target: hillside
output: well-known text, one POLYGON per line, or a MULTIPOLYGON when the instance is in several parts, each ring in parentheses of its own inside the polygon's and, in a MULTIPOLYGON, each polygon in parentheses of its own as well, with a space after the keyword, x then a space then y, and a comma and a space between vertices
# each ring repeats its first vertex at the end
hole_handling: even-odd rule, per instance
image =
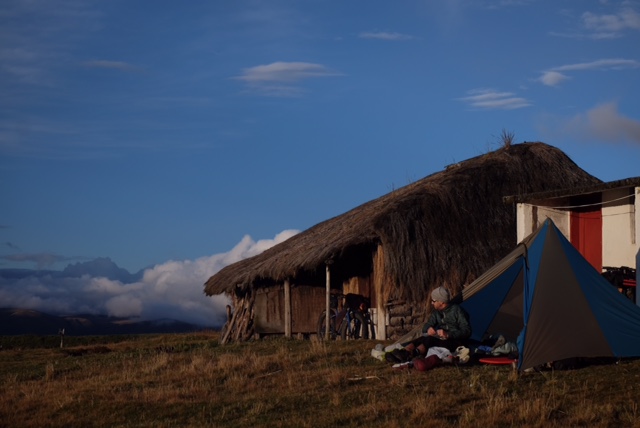
POLYGON ((64 329, 65 335, 70 336, 103 335, 177 333, 194 332, 204 329, 203 327, 170 319, 147 321, 138 321, 129 319, 97 315, 77 314, 65 316, 57 316, 33 310, 12 308, 0 308, 0 336, 27 335, 58 335, 60 330, 64 329))

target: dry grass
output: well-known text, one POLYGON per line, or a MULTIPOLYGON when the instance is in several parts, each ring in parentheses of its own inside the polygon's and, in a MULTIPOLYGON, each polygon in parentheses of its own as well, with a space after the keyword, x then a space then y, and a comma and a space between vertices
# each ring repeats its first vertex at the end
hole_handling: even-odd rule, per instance
POLYGON ((384 426, 388 427, 453 425, 462 427, 533 426, 640 426, 640 413, 635 400, 639 389, 640 361, 629 361, 614 365, 600 365, 572 371, 531 373, 518 376, 509 368, 485 366, 441 367, 426 373, 395 369, 370 357, 374 341, 348 341, 326 342, 277 339, 219 346, 217 333, 152 336, 116 342, 104 337, 103 343, 73 346, 74 338, 68 338, 68 348, 42 347, 5 349, 0 352, 0 426, 23 427, 120 426, 124 427, 215 426, 333 427, 338 426, 384 426))

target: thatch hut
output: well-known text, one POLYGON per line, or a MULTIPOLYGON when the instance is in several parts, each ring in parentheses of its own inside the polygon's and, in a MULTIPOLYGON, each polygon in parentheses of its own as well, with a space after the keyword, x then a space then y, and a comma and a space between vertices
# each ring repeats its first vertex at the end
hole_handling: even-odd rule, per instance
POLYGON ((371 298, 379 338, 397 338, 423 319, 427 307, 426 298, 434 287, 445 285, 455 294, 511 250, 516 243, 516 223, 514 206, 503 202, 505 196, 596 184, 602 182, 580 168, 565 154, 556 148, 540 142, 509 145, 488 153, 449 166, 445 169, 318 224, 255 256, 225 267, 205 282, 205 294, 210 295, 225 293, 233 298, 234 311, 225 326, 222 341, 245 340, 254 336, 268 334, 314 333, 317 329, 317 318, 325 307, 325 287, 342 292, 354 292, 371 298))

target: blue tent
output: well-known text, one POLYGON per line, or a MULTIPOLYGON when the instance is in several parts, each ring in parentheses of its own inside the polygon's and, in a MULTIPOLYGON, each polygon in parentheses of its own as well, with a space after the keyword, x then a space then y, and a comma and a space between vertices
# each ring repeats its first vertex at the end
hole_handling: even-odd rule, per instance
POLYGON ((472 339, 480 341, 491 335, 502 334, 510 341, 517 343, 519 354, 518 369, 524 369, 545 363, 575 357, 640 357, 640 308, 623 295, 593 268, 548 218, 542 226, 519 244, 512 252, 463 290, 463 306, 469 313, 473 331, 472 339))

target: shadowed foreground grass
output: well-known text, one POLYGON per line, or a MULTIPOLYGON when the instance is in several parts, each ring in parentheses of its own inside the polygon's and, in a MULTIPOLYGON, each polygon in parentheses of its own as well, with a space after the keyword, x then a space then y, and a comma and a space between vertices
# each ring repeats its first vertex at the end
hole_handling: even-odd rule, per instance
POLYGON ((114 338, 66 338, 65 349, 57 348, 55 338, 7 348, 7 337, 0 338, 4 350, 0 350, 0 427, 96 427, 255 426, 320 427, 350 426, 423 427, 448 425, 468 427, 527 426, 640 426, 640 413, 635 400, 640 392, 640 361, 624 361, 618 364, 592 366, 578 370, 537 372, 518 375, 509 368, 492 366, 443 366, 428 372, 394 369, 370 356, 374 341, 329 341, 277 339, 219 346, 217 333, 208 333, 114 338))

